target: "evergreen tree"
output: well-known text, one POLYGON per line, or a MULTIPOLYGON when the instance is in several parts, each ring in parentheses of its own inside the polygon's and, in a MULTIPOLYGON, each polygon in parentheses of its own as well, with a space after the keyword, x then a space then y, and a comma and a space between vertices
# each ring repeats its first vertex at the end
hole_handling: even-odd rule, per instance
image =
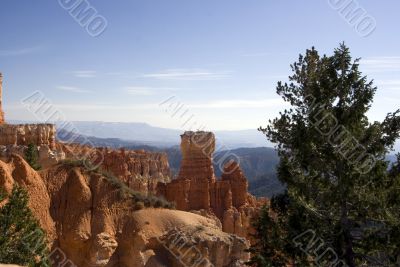
MULTIPOLYGON (((377 88, 359 70, 359 59, 352 60, 349 49, 342 43, 332 56, 321 55, 313 48, 308 50, 291 66, 293 73, 289 78, 289 83, 278 82, 277 93, 292 107, 284 111, 265 128, 259 128, 277 147, 280 158, 278 169, 279 179, 287 185, 287 204, 273 207, 275 218, 271 221, 262 214, 259 223, 270 225, 274 230, 258 232, 258 236, 263 239, 276 238, 268 232, 278 230, 283 233, 281 242, 274 246, 273 254, 284 256, 287 261, 297 266, 399 266, 400 222, 399 205, 400 180, 398 164, 389 169, 389 165, 384 156, 391 151, 400 133, 400 121, 399 110, 386 116, 383 122, 369 122, 366 114, 370 107, 377 88)), ((265 253, 260 246, 255 246, 256 257, 265 253)), ((254 263, 259 266, 283 266, 279 264, 274 265, 272 257, 272 264, 254 263)))
MULTIPOLYGON (((261 209, 260 218, 254 223, 253 228, 257 231, 257 235, 254 235, 256 242, 248 251, 254 256, 246 265, 253 266, 260 266, 271 267, 280 266, 284 267, 292 259, 285 254, 280 252, 285 250, 285 243, 283 238, 286 234, 281 226, 282 224, 275 220, 271 216, 271 210, 269 206, 266 206, 261 209)), ((284 219, 284 217, 278 217, 277 220, 284 219)))
POLYGON ((29 144, 27 149, 25 152, 25 158, 28 164, 35 170, 40 170, 41 168, 40 164, 38 162, 38 153, 37 146, 33 145, 34 144, 29 144))
POLYGON ((45 234, 34 217, 28 206, 28 196, 25 190, 17 186, 16 185, 6 201, 6 194, 0 194, 0 201, 4 204, 0 209, 0 263, 18 264, 25 266, 49 266, 48 257, 48 252, 46 244, 45 234))

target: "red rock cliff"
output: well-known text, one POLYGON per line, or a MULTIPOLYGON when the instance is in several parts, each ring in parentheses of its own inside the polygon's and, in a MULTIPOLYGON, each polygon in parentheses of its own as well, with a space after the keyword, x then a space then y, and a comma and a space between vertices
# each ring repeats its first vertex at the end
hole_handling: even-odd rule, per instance
POLYGON ((16 183, 25 188, 30 196, 29 206, 47 234, 53 252, 50 257, 56 266, 101 267, 114 266, 137 267, 152 266, 156 267, 173 266, 179 267, 188 266, 214 266, 218 267, 233 266, 242 266, 244 262, 248 260, 248 253, 244 252, 248 247, 247 241, 234 235, 223 233, 215 221, 196 214, 173 210, 149 208, 137 210, 132 199, 124 197, 119 189, 98 173, 89 171, 81 167, 72 167, 60 164, 39 172, 34 171, 19 155, 12 155, 8 163, 0 161, 0 188, 10 192, 16 183))
POLYGON ((22 145, 26 146, 30 144, 33 144, 38 146, 45 145, 49 146, 52 150, 55 146, 55 140, 56 130, 55 125, 51 124, 24 124, 18 125, 4 124, 0 124, 0 145, 22 145))
POLYGON ((149 193, 156 194, 156 189, 159 182, 165 183, 170 181, 171 172, 169 166, 167 154, 162 152, 149 152, 142 150, 110 149, 111 148, 96 148, 74 144, 58 144, 59 148, 65 153, 67 158, 82 159, 88 159, 93 162, 94 165, 99 166, 104 170, 109 172, 116 176, 133 190, 147 194, 149 193))

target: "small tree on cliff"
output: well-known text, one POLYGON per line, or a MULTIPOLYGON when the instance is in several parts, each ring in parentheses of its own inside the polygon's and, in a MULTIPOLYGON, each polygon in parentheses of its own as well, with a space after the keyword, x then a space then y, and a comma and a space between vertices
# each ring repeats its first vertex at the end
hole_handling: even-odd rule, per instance
POLYGON ((37 146, 33 145, 34 144, 29 144, 27 149, 25 152, 25 158, 28 164, 35 170, 40 170, 41 168, 40 164, 38 162, 38 153, 37 146))
MULTIPOLYGON (((274 267, 279 266, 285 267, 291 258, 283 253, 276 253, 279 251, 285 251, 285 239, 283 238, 286 234, 283 227, 279 227, 282 225, 270 216, 271 211, 269 206, 266 206, 261 209, 260 216, 253 226, 256 231, 257 231, 257 235, 254 235, 256 242, 252 247, 248 250, 253 256, 247 265, 252 266, 274 267)), ((284 219, 282 216, 276 219, 284 219)))
MULTIPOLYGON (((285 110, 265 128, 259 128, 272 142, 276 143, 280 159, 277 176, 287 185, 287 196, 288 200, 283 209, 275 208, 275 220, 264 220, 267 224, 280 230, 283 234, 284 242, 274 246, 271 250, 274 255, 285 256, 287 260, 297 266, 313 266, 317 264, 321 266, 394 266, 399 259, 400 236, 399 231, 399 192, 400 178, 395 166, 389 171, 385 156, 391 150, 400 132, 400 122, 399 111, 388 114, 382 123, 377 122, 369 123, 366 114, 371 105, 376 88, 359 70, 359 60, 352 60, 348 48, 343 44, 330 56, 321 56, 314 48, 307 50, 305 56, 300 55, 298 61, 291 66, 293 73, 289 78, 290 83, 278 82, 277 93, 292 106, 289 110, 285 110)), ((259 231, 260 238, 268 239, 269 231, 259 231)), ((257 261, 258 266, 281 266, 279 265, 265 265, 257 261)), ((262 254, 258 245, 256 256, 262 254)), ((263 223, 263 215, 258 223, 263 223)))
POLYGON ((0 209, 0 262, 2 263, 17 264, 25 266, 48 266, 48 253, 45 236, 37 221, 28 207, 28 196, 26 191, 19 187, 15 186, 10 196, 6 200, 6 194, 2 193, 0 195, 0 201, 3 205, 0 209))

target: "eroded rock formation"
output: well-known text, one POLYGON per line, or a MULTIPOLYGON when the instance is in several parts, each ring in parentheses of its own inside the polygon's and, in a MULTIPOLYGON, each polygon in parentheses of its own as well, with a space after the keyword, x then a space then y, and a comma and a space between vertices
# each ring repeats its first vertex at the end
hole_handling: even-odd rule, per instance
POLYGON ((24 124, 14 125, 6 124, 2 105, 3 103, 2 99, 3 87, 3 77, 0 72, 0 145, 26 145, 33 144, 37 146, 46 145, 53 149, 55 148, 55 136, 56 130, 55 125, 49 124, 24 124))
POLYGON ((64 152, 67 158, 90 160, 94 166, 99 166, 104 170, 109 172, 116 176, 125 183, 132 189, 147 194, 156 194, 157 185, 159 182, 166 183, 170 181, 171 172, 169 166, 167 154, 160 152, 149 152, 142 150, 110 149, 111 148, 96 148, 74 144, 58 144, 58 148, 64 152))
POLYGON ((181 135, 181 144, 182 160, 179 174, 178 179, 203 180, 207 180, 211 182, 215 182, 216 180, 212 163, 212 156, 215 151, 215 137, 213 133, 209 132, 185 132, 185 134, 181 135))
POLYGON ((55 148, 55 136, 56 130, 55 125, 51 124, 24 124, 18 125, 4 124, 0 124, 0 145, 26 145, 33 144, 37 146, 46 145, 53 149, 55 148))
POLYGON ((2 94, 3 86, 2 88, 3 77, 1 72, 0 74, 0 124, 4 124, 5 120, 4 118, 4 114, 2 106, 2 94))
POLYGON ((130 187, 134 190, 142 192, 155 194, 158 182, 169 182, 171 173, 169 167, 168 158, 166 153, 148 152, 141 150, 126 150, 122 149, 118 150, 102 149, 101 153, 104 155, 104 160, 102 166, 102 168, 111 172, 116 175, 130 187))
POLYGON ((98 266, 118 266, 129 267, 152 266, 156 267, 169 266, 213 266, 242 266, 244 261, 248 260, 248 253, 244 252, 248 245, 247 241, 232 234, 224 233, 215 221, 199 215, 182 211, 149 208, 141 210, 135 210, 133 200, 123 197, 118 189, 98 173, 89 171, 79 167, 72 168, 64 165, 58 165, 39 172, 34 171, 19 155, 13 155, 8 163, 0 161, 0 187, 10 190, 15 183, 22 185, 29 192, 30 198, 29 205, 48 235, 54 252, 54 266, 77 266, 81 267, 98 266))
POLYGON ((37 124, 9 125, 4 123, 4 115, 1 108, 1 95, 2 91, 0 74, 0 188, 10 193, 14 185, 18 184, 26 189, 30 197, 29 206, 47 234, 52 251, 51 258, 54 266, 100 267, 113 266, 124 267, 207 266, 226 267, 241 266, 250 257, 245 251, 249 244, 247 240, 231 233, 237 233, 245 237, 246 220, 250 217, 247 207, 253 208, 252 198, 247 193, 247 183, 240 171, 235 170, 223 177, 223 181, 216 181, 211 156, 215 149, 215 139, 212 133, 199 134, 195 133, 182 136, 183 165, 178 180, 169 183, 170 172, 166 154, 141 151, 112 150, 79 145, 55 143, 56 126, 49 124, 37 124), (148 208, 140 206, 132 189, 148 195, 162 192, 167 198, 175 200, 182 211, 148 208), (34 171, 23 158, 26 147, 31 144, 38 148, 39 162, 43 168, 40 172, 34 171), (92 165, 99 166, 101 170, 93 171, 92 165), (107 175, 106 170, 117 177, 107 175), (185 210, 196 210, 190 214, 185 210), (70 160, 61 163, 64 158, 70 160), (128 185, 129 189, 121 181, 128 185))
POLYGON ((185 132, 181 137, 182 139, 181 148, 183 156, 181 168, 178 178, 167 184, 159 184, 159 194, 165 196, 167 200, 176 203, 177 209, 186 211, 203 210, 210 216, 217 216, 221 222, 224 230, 229 233, 233 233, 243 237, 248 237, 251 230, 251 221, 258 213, 259 208, 264 202, 258 200, 248 192, 248 183, 239 166, 238 163, 230 161, 225 165, 223 174, 221 180, 217 180, 215 176, 212 162, 213 160, 212 156, 215 150, 215 137, 213 133, 207 132, 185 132))

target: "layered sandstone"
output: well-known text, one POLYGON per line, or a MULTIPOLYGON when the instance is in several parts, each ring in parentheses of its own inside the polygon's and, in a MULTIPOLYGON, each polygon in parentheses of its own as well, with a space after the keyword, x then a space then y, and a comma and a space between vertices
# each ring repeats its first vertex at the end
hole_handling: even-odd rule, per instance
POLYGON ((3 77, 0 72, 0 145, 15 145, 26 146, 32 144, 37 146, 46 145, 53 149, 55 148, 55 140, 56 130, 55 125, 49 124, 23 124, 15 125, 5 124, 5 121, 3 109, 3 102, 2 98, 3 92, 3 77))
POLYGON ((39 174, 30 167, 21 156, 14 154, 10 159, 8 163, 0 160, 0 188, 5 190, 7 193, 11 193, 13 186, 17 184, 27 189, 30 199, 30 207, 43 228, 45 228, 50 240, 54 239, 56 235, 54 222, 51 217, 50 210, 50 197, 47 190, 46 184, 39 174))
POLYGON ((159 152, 149 152, 142 150, 110 149, 111 148, 96 148, 74 144, 59 144, 58 147, 65 153, 67 158, 76 159, 82 159, 89 160, 94 166, 98 166, 102 169, 111 173, 116 176, 125 183, 132 189, 147 194, 156 194, 156 190, 158 182, 166 183, 170 181, 171 172, 169 166, 167 154, 159 152))
POLYGON ((181 136, 182 140, 181 147, 183 158, 180 172, 178 178, 170 183, 159 185, 159 194, 164 196, 168 200, 176 203, 177 209, 188 211, 196 211, 203 210, 209 216, 216 216, 221 221, 224 231, 236 234, 243 237, 249 237, 251 229, 251 220, 257 216, 260 207, 264 202, 258 200, 248 192, 248 183, 246 178, 243 174, 238 163, 231 161, 226 163, 223 174, 220 180, 216 179, 213 167, 213 154, 215 150, 215 137, 213 133, 200 131, 198 132, 186 132, 181 136))
POLYGON ((4 114, 2 104, 2 98, 3 86, 2 88, 3 78, 2 73, 0 73, 0 124, 4 124, 5 122, 4 114))
POLYGON ((179 174, 178 179, 203 180, 207 180, 211 182, 215 182, 215 176, 213 167, 212 162, 212 156, 215 151, 215 137, 213 133, 209 132, 185 132, 185 134, 181 135, 181 144, 182 160, 179 174))
POLYGON ((29 205, 48 235, 55 257, 54 266, 77 266, 81 267, 98 266, 118 266, 131 267, 152 266, 156 267, 169 266, 215 266, 220 267, 227 266, 242 266, 244 261, 248 260, 248 253, 244 252, 248 245, 247 241, 236 236, 223 232, 215 221, 199 215, 182 211, 159 209, 153 209, 135 210, 133 200, 123 197, 119 189, 98 173, 89 171, 79 167, 72 168, 64 165, 58 165, 40 172, 34 171, 19 155, 12 155, 11 160, 7 163, 0 161, 0 187, 11 190, 13 185, 17 183, 26 188, 30 196, 29 205))
POLYGON ((147 152, 143 150, 127 150, 123 149, 117 150, 103 149, 102 152, 104 156, 104 160, 102 164, 102 168, 111 172, 116 175, 130 187, 134 190, 142 192, 155 194, 158 182, 169 182, 171 173, 169 167, 168 158, 166 153, 151 152, 147 152))
POLYGON ((27 146, 31 144, 38 146, 46 145, 53 149, 55 148, 55 140, 56 130, 55 125, 51 124, 22 124, 18 125, 4 124, 0 124, 0 145, 14 145, 27 146))
MULTIPOLYGON (((56 164, 65 159, 65 154, 62 150, 52 149, 47 145, 41 145, 35 147, 38 156, 37 160, 38 165, 43 169, 45 169, 55 165, 56 164)), ((23 145, 0 145, 0 160, 7 162, 9 161, 13 154, 17 154, 21 156, 21 157, 25 157, 25 154, 29 146, 23 145)))
MULTIPOLYGON (((147 209, 138 211, 139 204, 134 201, 135 192, 127 196, 125 182, 131 189, 147 194, 155 194, 157 183, 166 184, 170 173, 166 154, 141 151, 114 150, 77 145, 55 144, 56 129, 52 124, 35 124, 13 125, 4 124, 4 114, 2 110, 2 77, 0 73, 0 188, 9 193, 16 184, 26 189, 30 197, 29 206, 42 227, 46 232, 52 252, 50 256, 54 266, 102 267, 111 266, 136 267, 155 267, 214 266, 218 267, 241 266, 250 257, 245 251, 249 245, 246 240, 222 231, 222 226, 218 219, 180 211, 160 209, 147 209), (34 171, 23 158, 25 151, 30 143, 38 148, 39 162, 44 168, 39 172, 34 171), (122 181, 107 175, 105 171, 112 173, 122 181), (64 159, 69 159, 69 163, 58 163, 64 159), (94 167, 100 167, 101 171, 93 171, 94 167)), ((188 138, 184 167, 181 172, 182 177, 189 177, 198 180, 200 186, 204 184, 206 189, 189 186, 189 208, 202 208, 210 205, 210 196, 204 199, 203 195, 215 181, 214 173, 209 158, 204 158, 198 149, 191 147, 195 144, 204 144, 201 139, 191 144, 192 139, 188 138)), ((211 144, 209 149, 203 147, 205 153, 210 157, 216 144, 211 144)), ((206 137, 205 141, 216 139, 206 137)))

